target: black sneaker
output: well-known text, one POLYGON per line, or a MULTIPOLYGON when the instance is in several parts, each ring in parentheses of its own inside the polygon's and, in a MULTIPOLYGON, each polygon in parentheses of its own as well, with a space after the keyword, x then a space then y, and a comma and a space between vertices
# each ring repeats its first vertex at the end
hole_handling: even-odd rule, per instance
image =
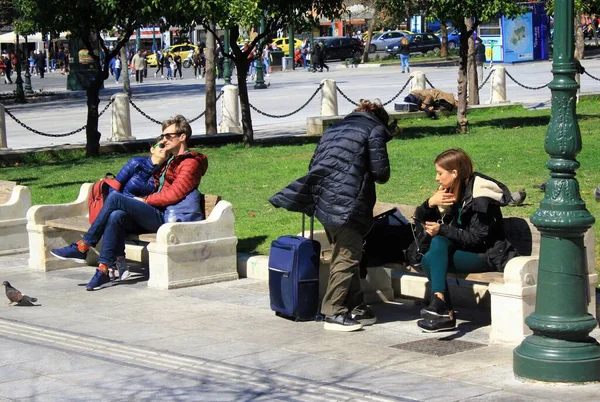
POLYGON ((428 307, 421 310, 420 313, 422 318, 426 320, 438 321, 450 319, 449 309, 447 304, 441 299, 436 295, 434 294, 428 307))
POLYGON ((332 316, 326 316, 324 322, 324 329, 327 330, 345 332, 350 332, 359 330, 363 328, 362 324, 352 318, 350 313, 345 313, 332 316))
POLYGON ((369 307, 364 303, 354 308, 351 313, 351 318, 359 322, 364 326, 372 325, 376 323, 377 319, 375 315, 369 307))
POLYGON ((422 332, 433 333, 438 332, 456 330, 456 318, 448 319, 439 321, 435 321, 422 319, 417 321, 417 325, 424 331, 422 332))

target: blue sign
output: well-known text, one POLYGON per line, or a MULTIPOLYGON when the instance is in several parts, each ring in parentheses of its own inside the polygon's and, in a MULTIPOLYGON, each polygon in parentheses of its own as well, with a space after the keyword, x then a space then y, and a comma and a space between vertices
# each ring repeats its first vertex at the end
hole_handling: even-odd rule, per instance
POLYGON ((533 22, 532 12, 530 11, 513 19, 509 19, 503 18, 503 34, 504 56, 504 62, 512 62, 529 61, 534 59, 534 49, 533 22))

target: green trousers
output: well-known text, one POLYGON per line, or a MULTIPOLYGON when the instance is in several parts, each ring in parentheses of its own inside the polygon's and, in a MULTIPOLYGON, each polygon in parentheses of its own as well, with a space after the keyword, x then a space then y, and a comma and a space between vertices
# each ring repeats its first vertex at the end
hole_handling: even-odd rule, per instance
POLYGON ((452 241, 445 237, 439 235, 433 237, 431 243, 429 251, 424 254, 422 261, 422 267, 429 280, 432 294, 437 292, 447 294, 447 288, 446 277, 448 272, 459 273, 474 273, 490 271, 491 269, 485 260, 476 253, 469 252, 461 250, 457 250, 452 241))
POLYGON ((324 227, 332 248, 332 252, 329 278, 326 292, 322 302, 321 313, 327 316, 342 314, 350 312, 364 301, 363 294, 360 285, 359 268, 363 250, 363 236, 355 230, 343 227, 342 228, 324 227))

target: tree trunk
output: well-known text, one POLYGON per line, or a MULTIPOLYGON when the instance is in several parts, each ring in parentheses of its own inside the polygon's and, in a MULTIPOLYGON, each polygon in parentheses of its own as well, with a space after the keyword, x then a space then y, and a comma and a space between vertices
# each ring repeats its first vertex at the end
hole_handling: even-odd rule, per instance
POLYGON ((574 58, 581 61, 584 57, 584 48, 585 46, 582 25, 581 26, 582 14, 577 14, 575 18, 575 45, 574 58))
POLYGON ((100 146, 99 143, 101 134, 98 130, 99 111, 98 106, 100 101, 99 96, 100 89, 104 80, 104 72, 101 70, 98 62, 96 62, 98 66, 98 72, 95 80, 90 82, 89 86, 86 92, 87 96, 87 108, 88 110, 86 124, 86 156, 99 156, 99 150, 100 146))
POLYGON ((377 15, 377 10, 374 10, 373 16, 369 22, 368 29, 367 41, 366 41, 364 49, 362 58, 361 63, 367 63, 369 60, 369 48, 370 46, 374 28, 376 15, 377 15))
POLYGON ((215 32, 215 24, 211 21, 209 24, 210 29, 207 29, 206 36, 206 63, 205 108, 206 112, 205 117, 205 122, 206 134, 217 134, 216 99, 216 81, 215 58, 215 46, 216 40, 213 32, 215 32))
MULTIPOLYGON (((468 98, 470 104, 479 105, 480 101, 479 98, 477 69, 475 59, 475 45, 473 35, 470 35, 468 39, 468 98)), ((472 31, 473 27, 472 18, 466 18, 465 22, 468 31, 472 31)))
POLYGON ((124 45, 120 50, 121 65, 122 69, 121 72, 121 76, 123 84, 123 90, 127 95, 131 97, 131 88, 129 72, 129 68, 127 60, 127 50, 124 45))
POLYGON ((442 40, 441 42, 440 57, 448 57, 448 31, 446 23, 441 23, 441 32, 442 40))
POLYGON ((252 146, 254 139, 251 112, 249 105, 248 89, 246 80, 249 66, 248 54, 243 53, 236 44, 236 42, 239 37, 239 26, 235 26, 230 29, 230 45, 232 50, 232 54, 234 58, 235 67, 237 78, 240 102, 243 134, 243 142, 246 147, 252 146))
POLYGON ((459 51, 460 57, 457 84, 458 82, 457 90, 458 96, 457 119, 457 131, 460 133, 468 133, 467 106, 467 79, 468 45, 467 28, 463 23, 459 28, 461 32, 460 39, 460 47, 459 51))

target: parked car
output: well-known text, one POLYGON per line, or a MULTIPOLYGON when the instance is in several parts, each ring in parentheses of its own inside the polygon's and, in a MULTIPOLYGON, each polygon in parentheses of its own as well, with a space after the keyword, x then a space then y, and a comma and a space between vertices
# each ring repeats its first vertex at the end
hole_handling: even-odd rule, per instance
MULTIPOLYGON (((457 29, 450 31, 447 36, 448 38, 448 48, 451 49, 458 48, 460 45, 460 33, 457 29)), ((440 38, 440 42, 442 39, 442 35, 441 30, 440 30, 435 33, 436 36, 440 38)))
POLYGON ((384 51, 389 44, 394 43, 407 34, 406 32, 400 31, 390 31, 374 35, 369 47, 369 52, 372 53, 378 51, 384 51))
POLYGON ((318 42, 323 42, 326 56, 326 60, 337 59, 343 60, 353 58, 361 58, 363 51, 363 47, 359 39, 343 37, 318 37, 313 39, 318 42))
MULTIPOLYGON (((193 53, 197 46, 189 43, 185 43, 183 44, 179 44, 171 46, 167 48, 162 52, 165 54, 169 54, 173 56, 176 54, 179 54, 182 60, 182 61, 186 59, 190 53, 193 53)), ((149 67, 157 67, 156 55, 157 54, 153 53, 148 55, 146 60, 149 67)))
MULTIPOLYGON (((276 44, 276 46, 284 52, 284 56, 288 56, 289 54, 289 37, 282 37, 284 38, 279 38, 273 39, 273 41, 272 42, 276 44)), ((303 43, 302 40, 298 39, 299 38, 294 38, 294 49, 300 47, 302 47, 303 43)))
MULTIPOLYGON (((409 46, 411 53, 421 52, 424 53, 431 51, 440 50, 441 46, 441 39, 433 34, 413 34, 411 35, 407 35, 407 39, 409 40, 409 46)), ((387 46, 386 51, 390 54, 394 56, 398 54, 400 46, 400 39, 395 43, 391 44, 387 46)))

